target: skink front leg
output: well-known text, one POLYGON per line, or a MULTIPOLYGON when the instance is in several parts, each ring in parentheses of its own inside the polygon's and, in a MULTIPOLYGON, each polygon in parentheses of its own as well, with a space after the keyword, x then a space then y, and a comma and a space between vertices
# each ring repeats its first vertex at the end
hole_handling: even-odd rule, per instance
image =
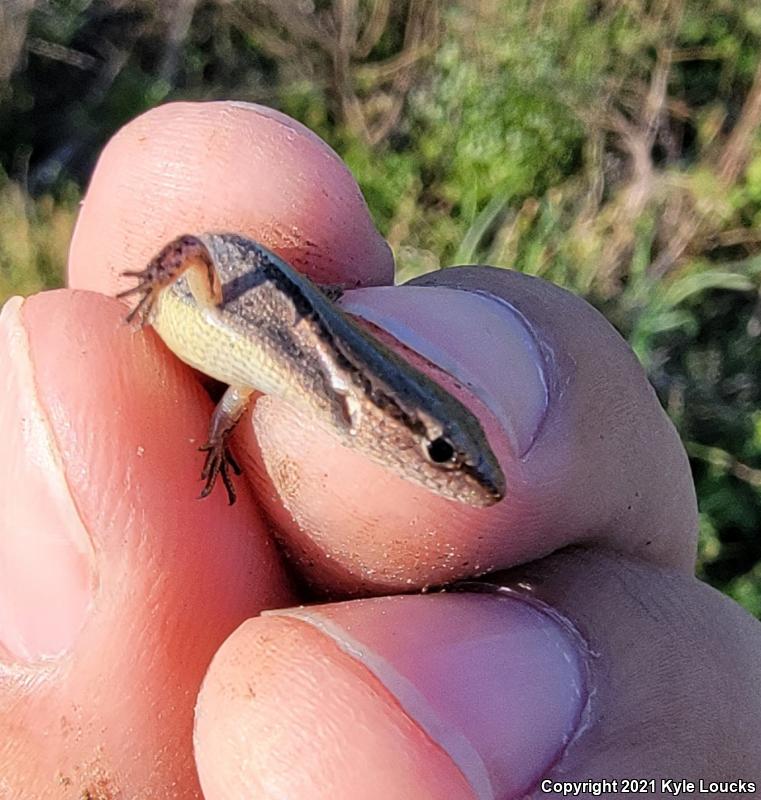
POLYGON ((210 422, 208 442, 199 449, 207 454, 201 477, 207 481, 200 496, 205 498, 211 492, 218 476, 221 478, 227 492, 229 504, 232 505, 236 499, 236 492, 227 468, 232 470, 236 475, 240 475, 241 471, 228 446, 229 436, 247 408, 254 390, 250 388, 235 386, 229 386, 215 409, 210 422))
POLYGON ((126 318, 129 323, 138 316, 142 326, 150 323, 152 310, 161 292, 184 274, 196 303, 203 308, 219 307, 222 303, 222 288, 213 260, 205 244, 196 236, 186 235, 176 239, 163 248, 144 270, 123 272, 124 276, 138 278, 137 285, 118 294, 119 298, 141 294, 141 298, 126 318))

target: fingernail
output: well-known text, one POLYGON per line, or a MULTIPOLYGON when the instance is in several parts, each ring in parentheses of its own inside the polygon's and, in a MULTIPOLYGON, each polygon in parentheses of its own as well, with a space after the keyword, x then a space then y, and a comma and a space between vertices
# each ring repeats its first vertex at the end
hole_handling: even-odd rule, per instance
POLYGON ((526 454, 532 445, 548 407, 548 395, 545 358, 526 319, 508 302, 493 295, 468 292, 447 287, 404 286, 400 287, 375 287, 347 292, 340 302, 344 310, 374 323, 454 377, 487 406, 504 429, 513 451, 520 457, 526 454))
POLYGON ((582 722, 587 701, 586 650, 582 639, 569 623, 531 603, 506 595, 461 593, 384 598, 274 612, 305 620, 335 641, 342 650, 363 664, 394 696, 409 717, 449 754, 481 800, 522 798, 558 759, 582 722))
POLYGON ((93 557, 89 537, 80 519, 67 487, 58 451, 53 440, 45 413, 38 402, 27 337, 21 314, 22 299, 14 298, 5 304, 0 315, 0 358, 4 373, 4 391, 0 397, 0 428, 3 444, 0 465, 0 648, 13 659, 30 661, 58 655, 70 647, 84 622, 91 596, 93 557))

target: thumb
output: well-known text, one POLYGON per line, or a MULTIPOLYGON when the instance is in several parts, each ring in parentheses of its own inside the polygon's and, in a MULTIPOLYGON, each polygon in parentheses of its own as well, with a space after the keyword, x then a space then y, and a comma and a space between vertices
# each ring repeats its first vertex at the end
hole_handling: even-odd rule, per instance
POLYGON ((660 781, 676 778, 716 785, 714 796, 739 796, 741 781, 761 787, 758 728, 761 717, 761 625, 726 598, 687 575, 602 551, 578 549, 561 553, 494 581, 493 591, 481 592, 389 597, 284 611, 247 622, 218 650, 204 683, 197 708, 195 743, 201 781, 207 800, 249 796, 384 800, 416 798, 506 800, 566 792, 583 797, 599 796, 601 788, 582 783, 591 779, 619 779, 618 789, 604 789, 603 797, 623 793, 621 779, 647 779, 650 795, 663 796, 660 781))

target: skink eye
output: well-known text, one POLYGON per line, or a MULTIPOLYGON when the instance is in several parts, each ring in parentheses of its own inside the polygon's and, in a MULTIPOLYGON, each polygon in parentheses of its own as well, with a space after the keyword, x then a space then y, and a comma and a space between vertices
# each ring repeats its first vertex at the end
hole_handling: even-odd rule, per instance
POLYGON ((430 459, 433 463, 440 464, 446 464, 452 462, 455 458, 455 451, 451 443, 446 439, 442 437, 438 437, 427 444, 427 452, 430 459))

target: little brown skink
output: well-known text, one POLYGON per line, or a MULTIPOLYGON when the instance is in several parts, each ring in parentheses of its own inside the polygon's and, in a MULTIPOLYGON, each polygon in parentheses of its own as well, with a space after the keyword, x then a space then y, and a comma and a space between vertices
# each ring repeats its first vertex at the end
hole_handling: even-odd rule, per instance
POLYGON ((233 503, 236 494, 227 468, 239 472, 226 441, 255 391, 276 395, 310 415, 318 424, 340 437, 341 441, 401 476, 447 498, 478 506, 489 506, 505 496, 505 477, 478 420, 461 402, 370 334, 334 303, 323 290, 261 245, 237 235, 224 233, 180 237, 164 247, 143 271, 124 273, 138 279, 138 284, 118 296, 141 295, 140 301, 127 317, 152 325, 171 350, 185 362, 229 386, 212 417, 202 477, 207 481, 201 496, 207 496, 219 474, 233 503))

